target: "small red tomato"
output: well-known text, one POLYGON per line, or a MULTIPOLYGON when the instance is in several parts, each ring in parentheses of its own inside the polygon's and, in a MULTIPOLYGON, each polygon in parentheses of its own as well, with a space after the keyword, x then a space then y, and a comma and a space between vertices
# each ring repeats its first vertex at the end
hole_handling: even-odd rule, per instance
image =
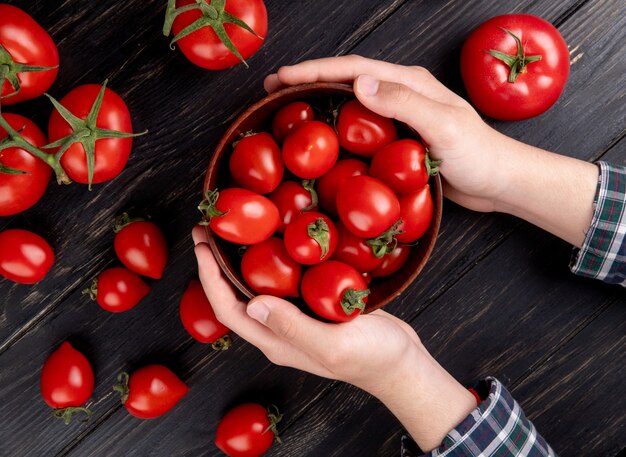
POLYGON ((6 106, 38 97, 48 90, 56 78, 58 72, 59 58, 57 47, 50 36, 32 17, 22 10, 14 6, 6 4, 0 4, 0 64, 7 72, 1 88, 1 104, 6 106))
POLYGON ((118 383, 113 389, 120 393, 122 402, 130 414, 140 419, 151 419, 161 416, 171 410, 190 389, 170 370, 165 366, 154 364, 135 370, 130 376, 124 372, 118 376, 118 383))
POLYGON ((0 232, 0 275, 14 282, 25 284, 33 284, 43 279, 51 268, 54 262, 54 254, 52 249, 48 243, 40 236, 36 234, 25 230, 17 229, 11 229, 0 232))
POLYGON ((263 132, 246 136, 237 142, 229 160, 230 173, 243 188, 262 194, 271 192, 278 186, 282 179, 284 171, 284 165, 280 149, 270 134, 263 132))
POLYGON ((216 318, 214 311, 205 293, 201 284, 198 280, 191 280, 181 299, 179 309, 181 322, 186 330, 193 338, 202 343, 211 343, 214 349, 219 350, 225 350, 229 348, 231 344, 229 335, 230 330, 220 322, 216 318))
POLYGON ((362 175, 345 179, 340 183, 337 194, 337 210, 342 221, 351 232, 362 238, 376 238, 396 224, 400 217, 400 205, 397 197, 389 187, 377 179, 362 175))
POLYGON ((329 217, 320 213, 311 211, 300 214, 286 227, 284 235, 285 246, 289 255, 298 262, 305 265, 311 265, 320 263, 332 256, 337 246, 338 234, 335 225, 329 217))
POLYGON ((341 322, 349 321, 357 317, 364 309, 370 292, 364 279, 358 271, 345 263, 331 260, 313 266, 304 273, 301 286, 302 297, 307 304, 318 316, 332 321, 341 322))
POLYGON ((282 142, 290 132, 306 121, 314 120, 314 113, 312 107, 307 103, 300 101, 296 101, 285 106, 278 111, 275 115, 272 122, 272 131, 277 141, 282 142))
MULTIPOLYGON (((0 149, 0 216, 7 216, 19 213, 33 206, 43 195, 49 182, 52 171, 51 167, 22 148, 16 147, 0 149)), ((19 115, 5 112, 4 118, 11 127, 18 131, 24 140, 37 147, 41 147, 47 143, 45 135, 31 120, 19 115)), ((0 142, 6 138, 7 132, 0 126, 0 142)))
POLYGON ((331 169, 337 160, 339 151, 339 145, 336 133, 331 127, 321 121, 305 121, 284 139, 282 150, 285 166, 295 175, 304 179, 314 179, 321 176, 331 169))
POLYGON ((129 269, 138 274, 156 279, 161 278, 168 259, 168 248, 162 232, 154 223, 139 219, 131 219, 125 212, 117 221, 115 229, 114 249, 121 262, 129 269))
POLYGON ((299 286, 303 268, 287 253, 283 240, 273 237, 249 247, 243 255, 241 266, 242 275, 247 284, 258 294, 266 294, 281 297, 299 297, 299 286))
POLYGON ((347 102, 341 107, 337 123, 337 129, 339 140, 341 147, 350 152, 367 157, 372 157, 381 148, 397 139, 397 132, 394 124, 392 120, 379 115, 366 108, 357 100, 352 100, 347 102))
POLYGON ((204 224, 209 226, 214 233, 224 239, 234 243, 247 245, 259 243, 270 237, 280 225, 280 217, 278 209, 268 198, 248 190, 239 188, 229 188, 219 192, 216 190, 207 192, 199 207, 205 218, 204 224))
POLYGON ((269 197, 271 201, 275 204, 279 212, 282 223, 278 228, 276 232, 283 233, 286 227, 293 219, 296 216, 302 212, 317 209, 317 194, 314 186, 315 180, 305 180, 301 183, 297 183, 292 181, 285 181, 280 184, 269 197))
POLYGON ((81 406, 90 399, 94 389, 94 375, 91 365, 84 355, 73 347, 69 342, 65 342, 48 357, 42 369, 40 381, 40 388, 43 399, 49 406, 55 409, 54 415, 68 424, 73 414, 80 411, 90 416, 91 411, 81 406))
POLYGON ((371 245, 366 242, 368 241, 355 235, 346 228, 344 224, 340 221, 336 225, 338 233, 338 242, 337 247, 331 259, 342 262, 351 266, 361 273, 369 272, 378 267, 382 262, 382 258, 375 255, 371 245))
POLYGON ((406 139, 394 142, 382 149, 374 156, 370 169, 370 174, 386 184, 396 193, 405 193, 414 192, 424 187, 428 182, 429 176, 438 173, 437 163, 430 160, 424 147, 415 140, 406 139))
POLYGON ((111 312, 121 312, 129 310, 139 303, 150 291, 150 286, 145 283, 138 275, 124 268, 118 267, 105 270, 94 280, 90 288, 84 291, 104 309, 111 312))
POLYGON ((400 232, 395 237, 398 242, 407 243, 413 243, 424 235, 429 227, 433 216, 433 202, 430 191, 430 187, 427 185, 421 189, 413 193, 405 194, 399 196, 400 208, 400 216, 403 222, 397 227, 400 232))
POLYGON ((337 215, 336 196, 339 185, 344 179, 355 176, 363 175, 367 175, 370 167, 365 163, 356 159, 345 159, 337 161, 335 165, 325 174, 316 180, 316 187, 319 199, 320 207, 326 212, 333 215, 337 215))
POLYGON ((275 440, 280 442, 276 425, 282 420, 282 415, 274 405, 267 408, 255 403, 245 403, 234 408, 224 415, 217 427, 215 442, 216 446, 229 457, 259 457, 267 451, 275 440))
POLYGON ((385 255, 384 255, 382 263, 376 269, 371 272, 372 277, 383 277, 388 276, 396 272, 405 264, 409 257, 411 246, 409 245, 398 244, 393 251, 385 255))

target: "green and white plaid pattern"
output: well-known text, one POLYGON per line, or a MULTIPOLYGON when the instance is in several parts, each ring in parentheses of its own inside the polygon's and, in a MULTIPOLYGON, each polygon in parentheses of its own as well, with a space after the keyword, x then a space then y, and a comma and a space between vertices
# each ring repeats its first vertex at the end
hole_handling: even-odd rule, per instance
POLYGON ((594 203, 595 207, 593 219, 581 249, 575 250, 571 270, 575 274, 600 280, 610 283, 626 286, 626 167, 615 166, 604 162, 598 162, 600 169, 600 175, 594 203))

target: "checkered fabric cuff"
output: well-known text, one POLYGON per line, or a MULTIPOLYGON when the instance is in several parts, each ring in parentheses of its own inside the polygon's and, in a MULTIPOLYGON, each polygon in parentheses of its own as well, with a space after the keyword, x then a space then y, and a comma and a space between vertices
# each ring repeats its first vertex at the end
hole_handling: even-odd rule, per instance
POLYGON ((579 275, 626 286, 626 167, 614 166, 604 162, 598 162, 600 173, 594 204, 594 213, 592 221, 581 249, 575 249, 570 267, 572 272, 579 275))

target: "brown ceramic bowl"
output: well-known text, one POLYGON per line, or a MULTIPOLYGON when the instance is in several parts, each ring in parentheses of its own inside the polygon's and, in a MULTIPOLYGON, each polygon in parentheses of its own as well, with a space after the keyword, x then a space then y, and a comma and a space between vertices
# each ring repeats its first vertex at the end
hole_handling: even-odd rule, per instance
MULTIPOLYGON (((211 189, 223 189, 229 186, 229 157, 232 150, 231 146, 241 133, 252 131, 271 131, 271 121, 274 113, 286 104, 298 100, 308 101, 314 106, 328 106, 331 98, 354 98, 352 86, 338 83, 315 83, 289 87, 273 93, 254 104, 236 119, 221 139, 210 160, 204 184, 204 191, 211 189)), ((430 179, 431 191, 434 202, 434 213, 431 225, 426 233, 412 249, 408 261, 397 273, 385 278, 375 278, 370 285, 371 291, 365 312, 369 312, 382 307, 400 295, 417 277, 427 261, 436 242, 442 214, 442 189, 439 175, 430 179)), ((256 295, 244 282, 240 273, 240 256, 238 252, 238 246, 213 235, 210 229, 207 229, 209 245, 222 270, 234 285, 249 299, 256 295)), ((397 123, 399 137, 420 139, 416 132, 404 124, 397 123)))

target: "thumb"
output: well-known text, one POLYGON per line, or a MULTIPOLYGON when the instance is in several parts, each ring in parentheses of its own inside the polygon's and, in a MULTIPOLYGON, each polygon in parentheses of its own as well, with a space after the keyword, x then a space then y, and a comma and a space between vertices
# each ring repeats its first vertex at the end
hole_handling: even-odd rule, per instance
POLYGON ((425 132, 432 133, 440 123, 442 115, 445 115, 444 105, 417 92, 402 84, 379 80, 369 75, 360 75, 354 82, 355 95, 364 106, 382 116, 395 119, 405 123, 417 130, 421 134, 425 132))

